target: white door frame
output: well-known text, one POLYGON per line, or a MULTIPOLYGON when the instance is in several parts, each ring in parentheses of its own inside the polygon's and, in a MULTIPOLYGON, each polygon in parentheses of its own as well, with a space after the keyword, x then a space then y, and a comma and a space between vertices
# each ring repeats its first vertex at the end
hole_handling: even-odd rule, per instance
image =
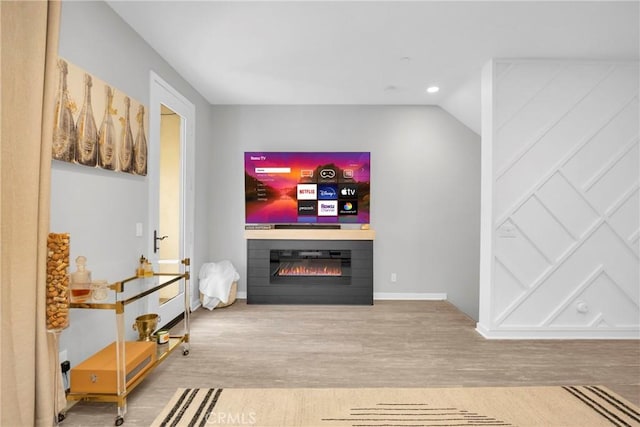
MULTIPOLYGON (((148 152, 149 203, 148 218, 148 248, 149 258, 156 269, 158 265, 158 254, 154 254, 153 247, 153 231, 163 232, 158 229, 159 221, 159 174, 160 138, 160 105, 163 104, 181 116, 181 192, 183 199, 181 210, 182 243, 180 250, 180 258, 194 258, 194 237, 195 203, 194 183, 195 175, 195 106, 158 75, 154 71, 150 71, 150 86, 149 129, 150 141, 148 152)), ((148 298, 151 312, 155 312, 161 315, 163 324, 167 323, 184 311, 183 294, 164 305, 161 311, 158 299, 148 298)), ((191 306, 194 300, 194 281, 190 280, 191 306)))

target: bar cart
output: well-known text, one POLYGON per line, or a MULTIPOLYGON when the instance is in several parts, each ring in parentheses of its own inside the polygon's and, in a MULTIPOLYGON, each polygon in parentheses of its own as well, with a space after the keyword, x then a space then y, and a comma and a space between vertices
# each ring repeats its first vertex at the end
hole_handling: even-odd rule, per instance
POLYGON ((111 310, 115 311, 116 328, 115 355, 115 389, 111 392, 76 392, 72 389, 66 396, 68 401, 89 401, 117 403, 117 415, 115 421, 116 426, 122 426, 127 409, 127 396, 161 363, 172 353, 181 347, 183 356, 189 355, 189 323, 190 301, 189 289, 190 271, 190 261, 188 257, 181 261, 185 265, 184 273, 155 273, 150 277, 139 277, 135 276, 109 285, 110 292, 106 300, 98 302, 90 300, 80 303, 70 303, 70 309, 90 309, 111 310), (184 279, 184 308, 183 333, 179 335, 170 335, 168 343, 156 346, 154 357, 150 363, 141 368, 133 375, 127 373, 127 361, 125 335, 125 306, 146 297, 163 288, 184 279))

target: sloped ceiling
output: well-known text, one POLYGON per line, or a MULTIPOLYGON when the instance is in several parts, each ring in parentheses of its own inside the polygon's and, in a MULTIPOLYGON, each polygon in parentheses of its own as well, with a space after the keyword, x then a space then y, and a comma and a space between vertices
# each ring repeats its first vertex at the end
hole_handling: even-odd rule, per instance
POLYGON ((539 58, 609 60, 639 60, 639 3, 603 1, 570 2, 498 1, 293 1, 283 2, 261 1, 109 1, 109 5, 197 90, 212 104, 270 104, 440 105, 476 132, 480 134, 480 70, 492 58, 539 58), (427 94, 425 89, 433 84, 440 87, 438 94, 427 94))

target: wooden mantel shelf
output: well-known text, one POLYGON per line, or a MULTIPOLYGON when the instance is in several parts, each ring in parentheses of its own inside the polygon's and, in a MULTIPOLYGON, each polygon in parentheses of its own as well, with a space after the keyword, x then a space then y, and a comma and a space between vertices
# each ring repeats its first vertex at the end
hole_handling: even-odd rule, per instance
POLYGON ((375 240, 375 230, 345 229, 269 229, 267 230, 245 230, 244 235, 246 239, 281 240, 375 240))

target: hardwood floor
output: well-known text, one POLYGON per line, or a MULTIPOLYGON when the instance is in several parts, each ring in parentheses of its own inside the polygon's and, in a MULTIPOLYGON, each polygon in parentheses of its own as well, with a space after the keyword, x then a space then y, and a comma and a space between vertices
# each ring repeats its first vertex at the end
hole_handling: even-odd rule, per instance
MULTIPOLYGON (((640 407, 640 340, 486 340, 475 331, 475 322, 445 301, 378 301, 372 306, 300 306, 247 305, 244 300, 238 300, 234 305, 212 311, 200 309, 191 315, 191 353, 185 357, 176 351, 129 396, 125 426, 148 426, 178 387, 268 388, 279 387, 445 387, 551 385, 605 385, 640 407)), ((115 404, 80 402, 69 411, 62 426, 112 426, 116 412, 115 404)))

